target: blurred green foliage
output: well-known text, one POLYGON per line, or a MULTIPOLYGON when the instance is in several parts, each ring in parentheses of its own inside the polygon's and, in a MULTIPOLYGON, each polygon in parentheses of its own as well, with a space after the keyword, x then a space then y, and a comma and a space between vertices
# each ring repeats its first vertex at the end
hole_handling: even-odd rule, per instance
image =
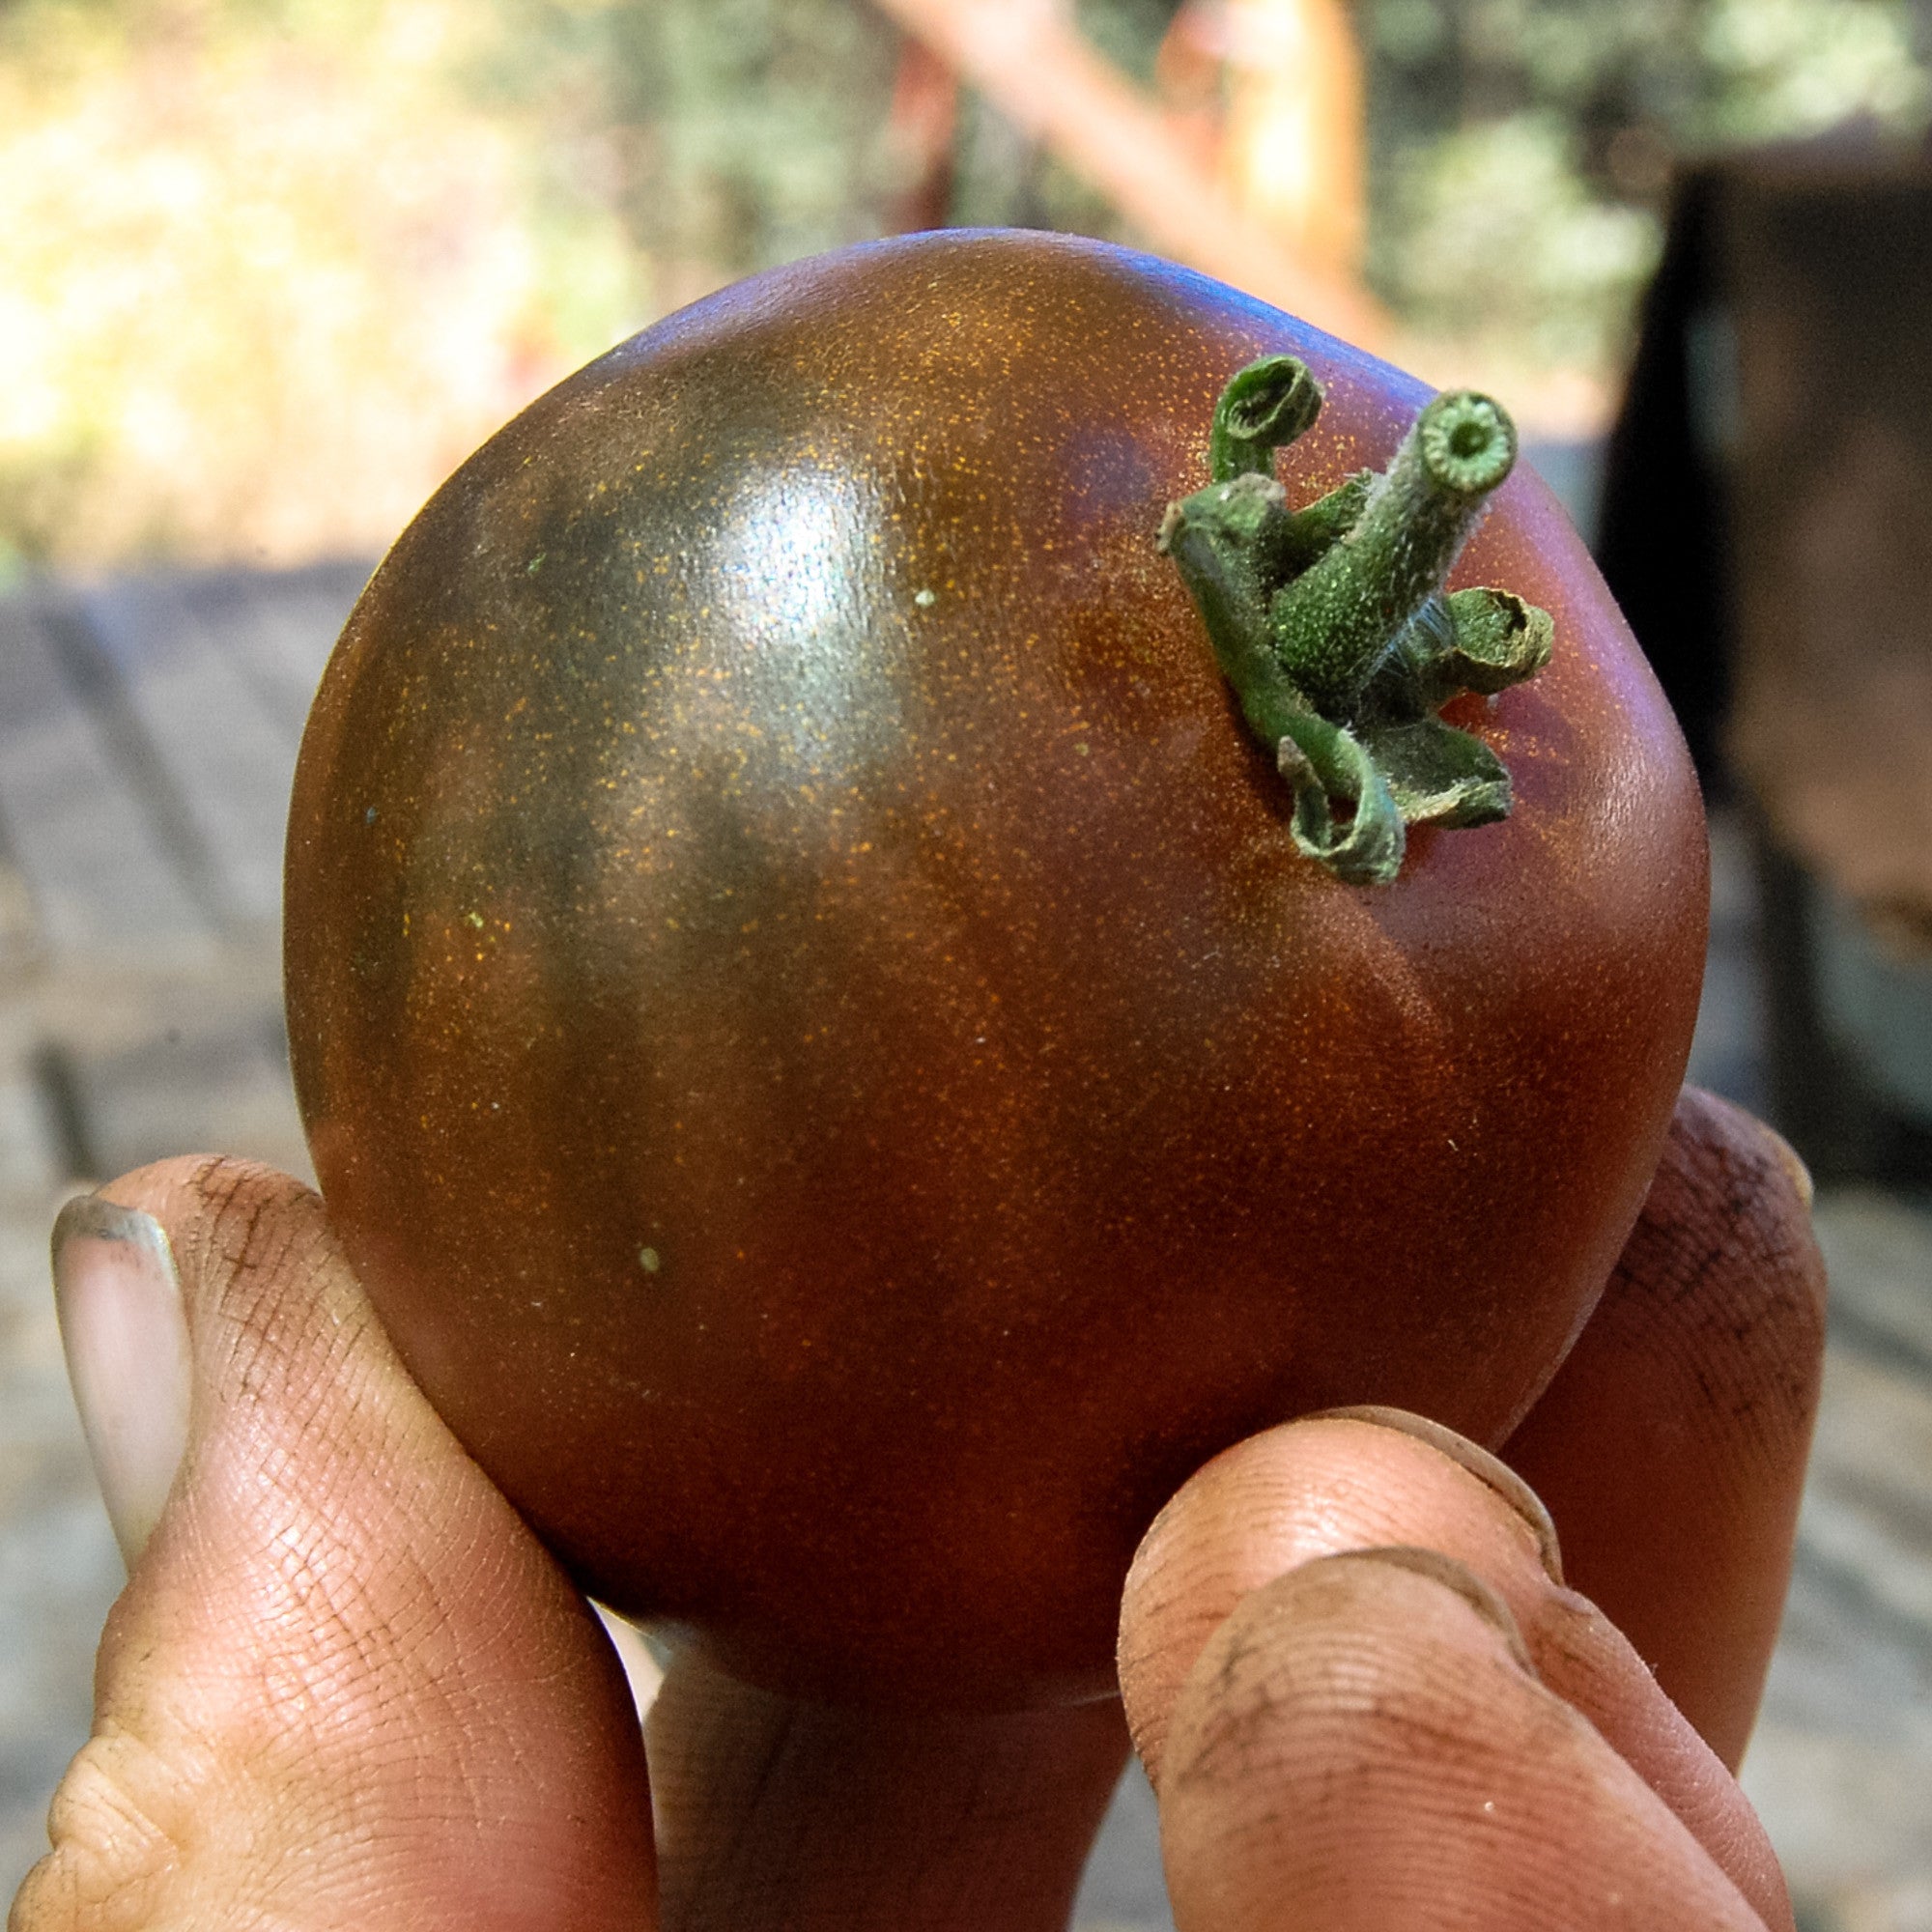
POLYGON ((1858 123, 1879 139, 1920 133, 1929 107, 1924 26, 1932 11, 1895 0, 1362 0, 1372 112, 1371 280, 1408 325, 1428 334, 1496 337, 1528 361, 1610 366, 1621 354, 1634 298, 1655 263, 1662 206, 1675 162, 1739 144, 1802 139, 1858 123))
MULTIPOLYGON (((890 126, 899 36, 865 0, 0 0, 0 558, 115 559, 145 552, 273 557, 380 546, 464 451, 536 390, 652 317, 751 270, 883 231, 915 165, 890 126)), ((1615 366, 1634 294, 1653 261, 1672 157, 1728 142, 1805 135, 1859 116, 1895 134, 1917 131, 1926 115, 1926 62, 1904 0, 1357 0, 1371 86, 1371 281, 1414 332, 1494 344, 1520 361, 1603 372, 1615 366)), ((979 99, 965 99, 955 134, 953 218, 1123 234, 1118 214, 979 99)), ((1117 64, 1148 83, 1174 0, 1076 0, 1080 27, 1117 64)))
POLYGON ((680 275, 715 280, 875 234, 893 174, 886 126, 897 36, 856 0, 497 0, 489 46, 463 77, 474 97, 518 116, 539 135, 531 153, 543 208, 552 214, 588 203, 619 219, 638 250, 676 286, 680 275))

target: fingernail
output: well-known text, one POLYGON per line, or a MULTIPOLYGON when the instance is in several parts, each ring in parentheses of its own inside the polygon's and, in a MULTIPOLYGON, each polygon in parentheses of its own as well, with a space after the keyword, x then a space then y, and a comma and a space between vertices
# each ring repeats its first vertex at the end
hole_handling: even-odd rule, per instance
POLYGON ((1541 1681, 1517 1620, 1502 1597, 1472 1569, 1442 1552, 1420 1547, 1388 1546, 1339 1553, 1322 1561, 1332 1562, 1363 1559, 1387 1564, 1427 1577, 1458 1594, 1503 1636, 1516 1662, 1528 1675, 1541 1681))
POLYGON ((174 1259, 164 1231, 151 1216, 92 1195, 71 1200, 58 1217, 52 1236, 52 1269, 57 1312, 71 1387, 107 1513, 127 1566, 131 1573, 160 1516, 187 1443, 191 1366, 187 1328, 174 1259))
POLYGON ((1297 1419, 1304 1421, 1330 1419, 1355 1420, 1403 1433, 1431 1446, 1479 1479, 1520 1515, 1534 1535, 1543 1565, 1554 1583, 1564 1583, 1560 1544, 1553 1520, 1532 1487, 1497 1457, 1463 1435, 1421 1415, 1392 1407, 1369 1405, 1327 1409, 1297 1419))

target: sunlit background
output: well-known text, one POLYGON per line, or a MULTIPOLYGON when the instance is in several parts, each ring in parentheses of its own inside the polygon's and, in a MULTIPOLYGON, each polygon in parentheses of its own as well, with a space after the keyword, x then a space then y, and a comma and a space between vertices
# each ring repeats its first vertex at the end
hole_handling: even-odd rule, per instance
MULTIPOLYGON (((611 342, 741 272, 899 227, 952 221, 1061 226, 1160 245, 1158 211, 1109 201, 1106 160, 1029 122, 1024 72, 961 87, 884 11, 860 0, 9 0, 0 30, 0 570, 170 557, 274 562, 378 552, 452 465, 515 408, 611 342)), ((1858 123, 1906 137, 1920 129, 1929 97, 1918 15, 1890 0, 1084 0, 1075 13, 1026 0, 1031 32, 1079 34, 1257 224, 1324 278, 1357 286, 1386 312, 1390 343, 1430 373, 1478 371, 1507 388, 1531 429, 1586 435, 1608 415, 1675 158, 1858 123)))
MULTIPOLYGON (((0 1898, 42 1849, 47 1795, 87 1730, 92 1646, 122 1577, 66 1388, 43 1256, 53 1209, 72 1188, 166 1152, 209 1145, 303 1169, 280 1031, 277 935, 281 815, 303 712, 330 640, 369 566, 450 469, 520 406, 610 344, 740 274, 854 240, 952 223, 1061 227, 1151 247, 1280 302, 1434 379, 1494 388, 1601 553, 1689 725, 1717 807, 1713 941, 1692 1075, 1779 1121, 1814 1162, 1838 1306, 1790 1608, 1746 1781, 1792 1874, 1804 1932, 1932 1932, 1932 383, 1916 345, 1932 337, 1932 0, 0 0, 0 1898), (1737 182, 1778 147, 1864 215, 1902 210, 1845 243, 1875 293, 1854 405, 1798 353, 1823 260, 1743 217, 1698 225, 1697 183, 1737 182), (1753 396, 1815 407, 1817 477, 1749 459, 1753 396)), ((1168 1923, 1146 1786, 1127 1783, 1080 1900, 1081 1932, 1162 1932, 1168 1923)))

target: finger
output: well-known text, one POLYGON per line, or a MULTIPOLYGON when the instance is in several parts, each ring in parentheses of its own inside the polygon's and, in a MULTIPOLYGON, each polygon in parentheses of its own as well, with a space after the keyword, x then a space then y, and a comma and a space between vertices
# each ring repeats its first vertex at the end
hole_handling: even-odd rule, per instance
POLYGON ((1327 1932, 1545 1932, 1552 1926, 1693 1932, 1763 1932, 1763 1922, 1672 1812, 1570 1704, 1535 1680, 1505 1608, 1472 1573, 1429 1552, 1381 1549, 1314 1560, 1248 1595, 1211 1638, 1176 1699, 1160 1786, 1163 1853, 1177 1924, 1185 1932, 1269 1932, 1285 1923, 1320 1925, 1327 1932))
POLYGON ((110 1618, 98 1667, 95 1733, 58 1789, 49 1825, 53 1844, 15 1902, 14 1932, 159 1932, 242 1924, 288 1928, 605 1928, 652 1922, 651 1853, 639 1735, 620 1670, 585 1605, 435 1416, 399 1365, 306 1189, 267 1170, 211 1159, 151 1167, 69 1208, 57 1232, 56 1286, 73 1378, 131 1579, 110 1618))
POLYGON ((1484 1580, 1509 1608, 1544 1687, 1580 1714, 1773 1926, 1790 1924, 1782 1879, 1757 1820, 1728 1773, 1660 1690, 1636 1654, 1597 1607, 1566 1586, 1548 1518, 1521 1481, 1480 1447, 1420 1418, 1387 1410, 1360 1410, 1300 1421, 1249 1439, 1208 1464, 1173 1499, 1144 1540, 1128 1578, 1122 1622, 1121 1673, 1129 1723, 1157 1789, 1165 1793, 1173 1714, 1202 1654, 1245 1598, 1299 1566, 1333 1555, 1388 1545, 1439 1551, 1484 1580))
POLYGON ((1604 1298, 1557 1378, 1503 1452, 1543 1495, 1561 1530, 1570 1577, 1624 1630, 1670 1695, 1730 1767, 1739 1763, 1758 1706, 1784 1600, 1823 1360, 1825 1275, 1809 1221, 1809 1182, 1796 1157, 1771 1130, 1716 1097, 1686 1089, 1649 1198, 1604 1298))
POLYGON ((665 1932, 1064 1932, 1090 1847, 1128 1752, 1126 1734, 1117 1700, 1004 1715, 864 1711, 800 1703, 738 1683, 687 1655, 673 1662, 651 1711, 647 1728, 659 1841, 665 1932))

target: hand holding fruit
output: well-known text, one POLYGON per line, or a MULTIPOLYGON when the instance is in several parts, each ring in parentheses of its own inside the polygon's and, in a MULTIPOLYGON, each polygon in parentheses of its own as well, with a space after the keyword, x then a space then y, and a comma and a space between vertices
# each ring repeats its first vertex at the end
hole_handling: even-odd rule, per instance
MULTIPOLYGON (((367 1932, 610 1932, 613 1927, 1043 1932, 1056 1927, 1125 1745, 1112 1703, 992 1718, 855 1717, 675 1668, 653 1722, 650 1791, 621 1674, 589 1611, 403 1374, 310 1194, 279 1177, 216 1161, 181 1161, 126 1178, 69 1214, 56 1267, 76 1385, 141 1433, 118 1387, 159 1416, 144 1461, 127 1434, 95 1436, 133 1577, 102 1644, 96 1734, 55 1801, 54 1850, 16 1903, 12 1932, 161 1932, 253 1922, 367 1932), (101 1343, 131 1330, 155 1338, 124 1384, 101 1343)), ((1592 1324, 1508 1450, 1551 1503, 1574 1597, 1551 1581, 1535 1505, 1468 1445, 1347 1419, 1268 1431, 1211 1464, 1164 1514, 1137 1562, 1122 1634, 1128 1713, 1161 1796, 1170 1881, 1186 1932, 1275 1924, 1285 1902, 1326 1928, 1618 1926, 1788 1932, 1791 1918, 1760 1834, 1721 1765, 1740 1753, 1776 1621, 1822 1343, 1819 1269, 1794 1168, 1774 1138, 1720 1104, 1687 1094, 1644 1214, 1592 1324)))
POLYGON ((103 1646, 99 1734, 68 1779, 18 1928, 215 1923, 1056 1929, 1126 1747, 1116 1685, 1163 1803, 1170 1877, 1186 1932, 1264 1925, 1285 1898, 1320 1924, 1789 1926, 1775 1865, 1732 1780, 1776 1628, 1820 1346, 1815 1253, 1777 1145, 1713 1101, 1672 1103, 1696 1006, 1707 882, 1700 808, 1675 728, 1587 558, 1487 398, 1428 398, 1405 377, 1199 277, 1064 237, 923 237, 782 270, 684 312, 561 384, 469 459, 399 541, 355 612, 312 714, 291 813, 286 945, 292 1056, 327 1211, 286 1180, 218 1162, 149 1169, 68 1216, 58 1264, 76 1378, 134 1577, 103 1646), (619 1673, 580 1589, 677 1636, 645 1767, 619 1673), (185 1425, 114 1419, 113 1284, 146 1309, 185 1425))

